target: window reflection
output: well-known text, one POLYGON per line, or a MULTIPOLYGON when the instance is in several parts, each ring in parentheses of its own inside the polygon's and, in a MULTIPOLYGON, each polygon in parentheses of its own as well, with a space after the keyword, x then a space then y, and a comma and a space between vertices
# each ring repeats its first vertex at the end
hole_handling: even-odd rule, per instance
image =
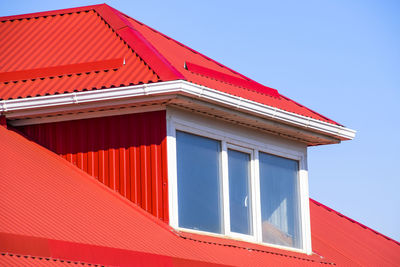
POLYGON ((252 234, 251 221, 251 213, 249 192, 250 182, 250 156, 249 154, 229 149, 228 152, 228 163, 229 185, 230 218, 231 231, 248 235, 252 234))
POLYGON ((221 146, 219 141, 190 134, 183 132, 177 131, 176 137, 177 145, 177 165, 178 187, 178 217, 180 227, 217 233, 221 233, 221 221, 220 186, 219 175, 220 177, 220 156, 221 146))
POLYGON ((261 214, 262 216, 262 234, 263 242, 293 247, 300 247, 300 235, 297 184, 298 162, 296 161, 263 153, 260 153, 259 159, 260 171, 261 214))

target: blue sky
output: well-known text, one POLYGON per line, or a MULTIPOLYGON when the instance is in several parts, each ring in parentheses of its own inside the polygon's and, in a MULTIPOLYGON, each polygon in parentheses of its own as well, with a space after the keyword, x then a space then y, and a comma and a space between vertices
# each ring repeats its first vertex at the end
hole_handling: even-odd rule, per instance
MULTIPOLYGON (((356 139, 337 145, 313 147, 309 149, 310 194, 312 198, 400 242, 400 157, 398 152, 400 148, 400 113, 398 109, 400 98, 400 15, 400 1, 343 0, 329 1, 206 1, 107 1, 108 4, 214 59, 266 85, 277 89, 281 93, 350 128, 357 130, 356 139)), ((0 4, 0 16, 12 15, 95 4, 102 2, 73 0, 45 1, 2 0, 0 4)))

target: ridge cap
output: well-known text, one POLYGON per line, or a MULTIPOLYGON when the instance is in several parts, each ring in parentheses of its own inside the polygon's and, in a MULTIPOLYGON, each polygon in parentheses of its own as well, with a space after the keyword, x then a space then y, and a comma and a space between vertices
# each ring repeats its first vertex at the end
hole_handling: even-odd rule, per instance
POLYGON ((108 6, 108 5, 104 3, 102 4, 90 5, 70 8, 60 9, 48 11, 40 11, 36 12, 17 15, 4 16, 0 17, 0 22, 25 19, 55 15, 59 15, 68 13, 72 13, 86 11, 94 10, 98 7, 103 6, 108 6))
POLYGON ((265 85, 264 85, 240 73, 213 59, 194 49, 186 45, 167 35, 157 30, 138 20, 127 15, 122 12, 118 11, 120 14, 126 17, 131 19, 137 23, 146 27, 152 31, 156 33, 169 40, 170 40, 194 53, 199 55, 207 60, 212 62, 217 65, 231 72, 236 75, 240 76, 243 79, 247 81, 259 84, 266 87, 270 87, 265 85))
POLYGON ((186 77, 170 62, 167 59, 162 53, 158 51, 154 45, 149 41, 126 19, 126 15, 114 8, 106 4, 95 6, 94 10, 110 25, 110 26, 116 33, 120 37, 125 41, 130 48, 134 50, 159 77, 164 81, 182 79, 186 80, 186 77))

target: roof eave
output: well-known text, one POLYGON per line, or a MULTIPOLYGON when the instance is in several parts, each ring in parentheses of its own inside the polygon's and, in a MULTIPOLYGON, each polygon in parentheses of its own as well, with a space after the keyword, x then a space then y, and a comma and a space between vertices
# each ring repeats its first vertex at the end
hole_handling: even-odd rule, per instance
POLYGON ((244 120, 243 124, 248 124, 258 128, 264 125, 266 129, 279 134, 286 131, 283 135, 290 136, 296 139, 300 136, 309 136, 313 141, 302 140, 310 145, 329 144, 338 143, 344 140, 352 140, 355 136, 355 131, 342 126, 329 123, 259 103, 203 86, 195 84, 182 80, 171 81, 90 91, 68 93, 66 94, 6 100, 0 101, 0 113, 5 115, 11 124, 21 125, 21 121, 16 121, 22 118, 26 119, 46 116, 57 113, 77 112, 86 109, 89 104, 90 108, 99 107, 115 106, 119 103, 125 103, 147 101, 151 98, 162 97, 164 102, 168 99, 175 99, 180 96, 179 100, 174 100, 171 104, 193 109, 208 108, 210 115, 220 111, 220 115, 235 112, 234 117, 244 120))

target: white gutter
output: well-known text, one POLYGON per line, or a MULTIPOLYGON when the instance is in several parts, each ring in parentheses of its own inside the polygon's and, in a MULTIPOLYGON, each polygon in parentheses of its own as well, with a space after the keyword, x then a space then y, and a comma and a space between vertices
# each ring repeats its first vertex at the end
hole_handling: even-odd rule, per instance
POLYGON ((65 106, 66 111, 69 105, 97 102, 99 107, 104 105, 104 101, 117 100, 147 96, 182 94, 192 97, 202 99, 203 101, 221 104, 237 110, 241 110, 250 113, 256 114, 262 117, 266 117, 292 125, 299 126, 303 128, 307 128, 311 131, 318 131, 330 136, 339 137, 341 140, 354 139, 356 131, 337 125, 328 123, 262 104, 236 96, 221 92, 220 91, 181 80, 163 82, 123 87, 71 93, 47 96, 43 96, 28 98, 6 100, 0 101, 0 113, 5 114, 7 118, 11 119, 23 116, 29 117, 29 114, 38 114, 34 111, 38 109, 47 111, 57 107, 65 106))

